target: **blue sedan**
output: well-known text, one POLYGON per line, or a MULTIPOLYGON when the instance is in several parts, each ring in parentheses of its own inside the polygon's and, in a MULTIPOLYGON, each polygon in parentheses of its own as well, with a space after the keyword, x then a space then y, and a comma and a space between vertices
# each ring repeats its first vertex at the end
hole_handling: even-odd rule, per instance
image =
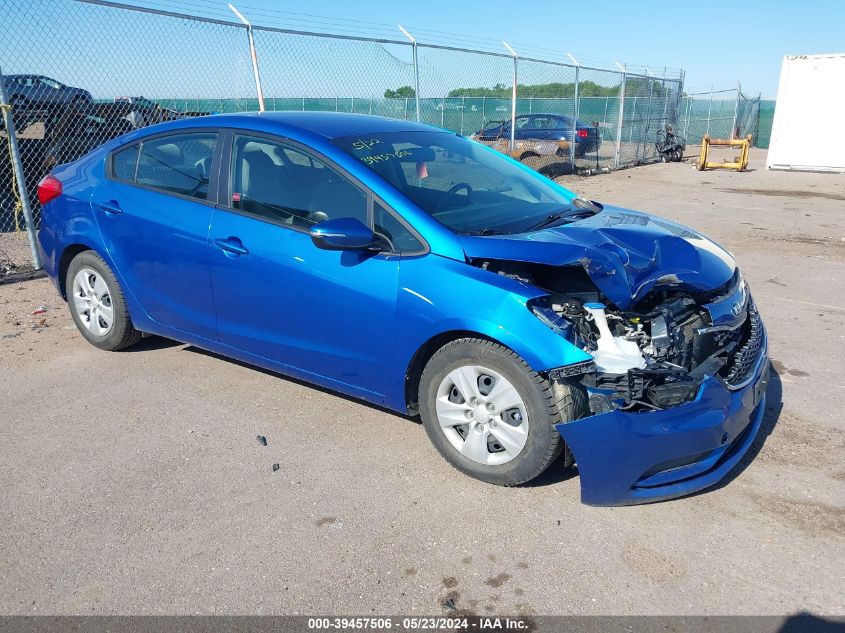
POLYGON ((66 300, 79 331, 92 345, 108 351, 131 347, 147 333, 168 337, 422 418, 423 426, 439 452, 458 470, 489 483, 510 486, 534 480, 558 457, 579 469, 583 502, 601 505, 620 505, 672 498, 710 486, 728 473, 750 446, 763 415, 768 367, 766 333, 756 307, 731 255, 693 230, 645 214, 588 201, 479 143, 449 132, 405 121, 332 112, 221 115, 163 123, 116 138, 75 162, 55 168, 38 186, 44 221, 38 238, 48 275, 66 300))

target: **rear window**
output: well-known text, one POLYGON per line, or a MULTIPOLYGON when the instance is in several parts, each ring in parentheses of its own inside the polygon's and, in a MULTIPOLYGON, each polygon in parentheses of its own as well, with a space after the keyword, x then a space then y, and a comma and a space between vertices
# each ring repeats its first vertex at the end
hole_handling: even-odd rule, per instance
POLYGON ((134 181, 138 155, 139 147, 137 144, 130 147, 120 150, 113 155, 112 162, 112 168, 114 176, 119 180, 134 181))

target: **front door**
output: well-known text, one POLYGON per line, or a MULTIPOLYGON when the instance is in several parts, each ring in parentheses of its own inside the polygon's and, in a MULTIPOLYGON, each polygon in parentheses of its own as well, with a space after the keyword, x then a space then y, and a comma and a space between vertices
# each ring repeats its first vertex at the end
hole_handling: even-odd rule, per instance
POLYGON ((297 370, 301 373, 358 388, 362 396, 377 400, 386 392, 385 363, 392 342, 400 257, 364 251, 327 251, 315 247, 307 230, 315 223, 329 218, 354 217, 369 225, 369 195, 341 173, 299 147, 270 137, 234 134, 231 149, 229 204, 217 208, 211 223, 211 271, 220 342, 297 370))

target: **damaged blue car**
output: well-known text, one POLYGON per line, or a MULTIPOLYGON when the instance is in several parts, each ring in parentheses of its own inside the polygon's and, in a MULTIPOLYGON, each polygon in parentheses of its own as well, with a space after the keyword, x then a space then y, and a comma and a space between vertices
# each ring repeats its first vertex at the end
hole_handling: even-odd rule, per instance
POLYGON ((449 132, 406 121, 336 113, 265 113, 221 115, 176 121, 139 130, 113 140, 75 162, 55 168, 38 186, 43 219, 39 242, 48 275, 67 302, 79 331, 92 344, 107 351, 128 348, 149 334, 168 337, 422 418, 424 429, 444 459, 466 475, 510 487, 533 480, 558 459, 577 468, 585 504, 620 505, 669 499, 706 488, 723 478, 745 454, 761 424, 768 374, 766 331, 746 283, 729 252, 692 230, 656 217, 584 199, 483 145, 449 132))

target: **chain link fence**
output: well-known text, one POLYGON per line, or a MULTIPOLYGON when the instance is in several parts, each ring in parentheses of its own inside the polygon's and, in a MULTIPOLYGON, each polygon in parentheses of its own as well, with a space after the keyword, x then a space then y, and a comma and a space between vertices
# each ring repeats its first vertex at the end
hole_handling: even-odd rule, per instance
POLYGON ((656 134, 665 124, 679 125, 684 112, 691 137, 701 128, 699 100, 682 99, 683 79, 680 71, 659 75, 588 67, 573 63, 520 57, 517 50, 474 50, 413 40, 408 34, 391 39, 309 32, 255 25, 250 29, 240 21, 203 17, 101 0, 5 0, 0 7, 0 64, 11 126, 0 126, 0 276, 32 266, 24 210, 28 201, 36 229, 41 221, 35 185, 54 165, 72 161, 109 139, 140 127, 190 116, 260 109, 256 80, 260 80, 265 109, 352 112, 419 121, 475 137, 551 175, 577 169, 616 168, 654 160, 656 134), (9 133, 16 134, 20 169, 16 171, 9 133), (253 67, 250 38, 257 53, 257 73, 253 67))
MULTIPOLYGON (((679 133, 686 138, 689 144, 700 144, 705 134, 713 138, 744 138, 747 134, 752 134, 752 145, 759 147, 767 147, 771 126, 771 121, 761 129, 761 106, 764 102, 759 97, 747 97, 739 87, 735 88, 692 93, 685 95, 680 104, 680 120, 679 133)), ((774 102, 766 102, 772 104, 770 112, 774 110, 774 102)))

